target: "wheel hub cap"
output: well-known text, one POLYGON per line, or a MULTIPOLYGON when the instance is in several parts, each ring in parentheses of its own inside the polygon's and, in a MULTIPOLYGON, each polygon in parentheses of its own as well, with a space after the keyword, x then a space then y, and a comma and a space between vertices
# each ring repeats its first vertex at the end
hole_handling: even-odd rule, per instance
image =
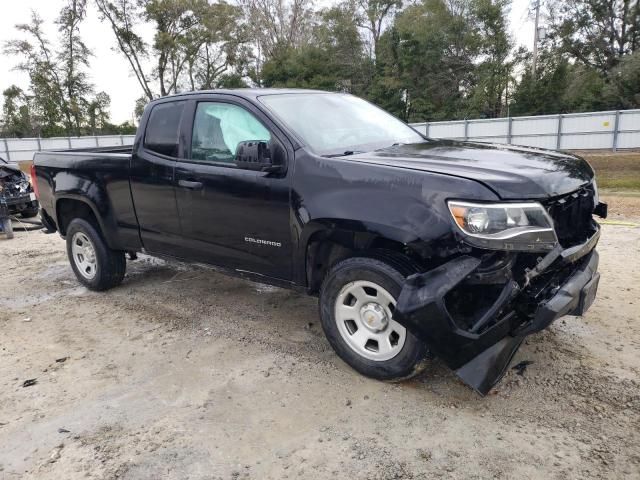
POLYGON ((396 300, 389 292, 374 282, 359 280, 345 285, 338 294, 335 306, 335 319, 340 335, 349 347, 359 355, 370 360, 383 362, 392 359, 401 352, 406 340, 406 329, 393 319, 393 312, 395 308, 396 300))
POLYGON ((71 251, 73 260, 79 273, 89 281, 95 277, 97 270, 97 260, 94 246, 88 236, 82 232, 76 232, 72 238, 72 247, 71 251))
POLYGON ((377 332, 385 329, 388 323, 388 319, 383 307, 376 303, 372 302, 364 305, 361 309, 360 314, 362 321, 366 328, 373 332, 377 332))

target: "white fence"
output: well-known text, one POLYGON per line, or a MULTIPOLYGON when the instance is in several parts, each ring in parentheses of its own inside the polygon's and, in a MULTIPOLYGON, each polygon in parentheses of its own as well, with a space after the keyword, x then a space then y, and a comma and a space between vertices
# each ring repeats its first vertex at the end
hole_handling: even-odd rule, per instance
POLYGON ((32 160, 35 153, 42 150, 60 150, 78 148, 107 147, 115 146, 132 145, 134 141, 135 136, 131 135, 110 135, 108 136, 61 137, 43 138, 25 138, 21 139, 13 138, 8 138, 0 139, 0 157, 13 162, 32 160))
MULTIPOLYGON (((614 111, 489 119, 418 123, 411 125, 429 137, 490 142, 567 150, 609 149, 614 150, 621 149, 640 148, 640 110, 614 111)), ((114 135, 110 136, 63 137, 41 139, 35 138, 18 139, 14 138, 0 139, 0 156, 10 161, 32 160, 34 153, 41 150, 53 150, 131 145, 135 137, 131 135, 114 135)))
POLYGON ((539 147, 551 149, 566 150, 609 149, 614 150, 621 149, 640 148, 640 109, 635 110, 613 111, 523 117, 419 123, 411 124, 427 137, 479 141, 539 147))

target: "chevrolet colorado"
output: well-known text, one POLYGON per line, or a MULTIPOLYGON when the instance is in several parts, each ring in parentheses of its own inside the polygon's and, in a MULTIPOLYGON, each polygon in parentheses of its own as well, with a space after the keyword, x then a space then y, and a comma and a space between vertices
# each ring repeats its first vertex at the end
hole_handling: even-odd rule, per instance
POLYGON ((601 232, 592 215, 606 216, 606 204, 600 203, 593 170, 583 159, 571 154, 531 148, 428 139, 394 117, 356 97, 344 94, 299 90, 244 89, 186 93, 154 100, 145 109, 133 147, 36 153, 34 170, 43 223, 66 238, 68 257, 78 280, 93 291, 118 286, 125 274, 126 256, 138 252, 213 265, 229 273, 319 296, 320 316, 327 339, 340 357, 356 370, 375 379, 396 380, 414 376, 433 355, 438 357, 479 393, 486 394, 502 376, 524 337, 545 328, 562 315, 582 315, 594 301, 599 279, 596 246, 601 232))

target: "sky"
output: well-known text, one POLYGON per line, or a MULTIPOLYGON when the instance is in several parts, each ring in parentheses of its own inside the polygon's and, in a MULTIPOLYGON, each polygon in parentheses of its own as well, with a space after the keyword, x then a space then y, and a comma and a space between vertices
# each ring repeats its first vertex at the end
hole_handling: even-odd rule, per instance
MULTIPOLYGON (((115 123, 120 123, 128 120, 132 122, 135 100, 141 96, 141 90, 124 57, 115 50, 115 40, 109 26, 100 20, 95 7, 89 1, 88 16, 81 26, 81 36, 93 54, 90 63, 89 77, 97 92, 104 91, 111 97, 111 120, 115 123)), ((11 7, 4 6, 0 20, 0 47, 7 41, 18 37, 14 28, 15 24, 29 22, 32 10, 37 12, 45 22, 44 28, 49 40, 54 41, 58 36, 55 21, 63 4, 63 0, 19 0, 18 3, 11 1, 11 7)), ((517 43, 531 48, 533 41, 533 24, 528 15, 530 0, 512 0, 510 19, 511 34, 517 43)), ((22 88, 28 88, 28 79, 25 74, 14 70, 20 59, 11 57, 0 52, 0 92, 14 83, 22 88)), ((0 3, 7 3, 11 0, 3 0, 0 3)))

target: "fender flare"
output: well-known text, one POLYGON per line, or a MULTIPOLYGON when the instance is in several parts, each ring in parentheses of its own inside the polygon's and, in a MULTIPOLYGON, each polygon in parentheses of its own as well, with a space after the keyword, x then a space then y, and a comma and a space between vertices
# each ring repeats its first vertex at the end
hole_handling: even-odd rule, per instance
POLYGON ((56 194, 55 203, 55 217, 58 228, 62 236, 62 233, 60 228, 61 222, 60 214, 58 206, 61 200, 70 200, 79 202, 87 205, 95 217, 102 234, 109 248, 114 249, 120 249, 118 240, 112 233, 117 230, 115 225, 108 225, 105 222, 105 216, 101 215, 96 205, 88 196, 71 193, 56 194))
POLYGON ((406 245, 413 242, 419 241, 417 234, 386 225, 345 219, 334 219, 324 218, 322 219, 315 219, 305 224, 299 237, 294 255, 294 281, 300 285, 308 286, 307 257, 309 247, 318 237, 335 238, 361 235, 360 239, 353 239, 353 245, 344 245, 351 248, 357 245, 359 240, 365 244, 368 239, 381 238, 406 245))

